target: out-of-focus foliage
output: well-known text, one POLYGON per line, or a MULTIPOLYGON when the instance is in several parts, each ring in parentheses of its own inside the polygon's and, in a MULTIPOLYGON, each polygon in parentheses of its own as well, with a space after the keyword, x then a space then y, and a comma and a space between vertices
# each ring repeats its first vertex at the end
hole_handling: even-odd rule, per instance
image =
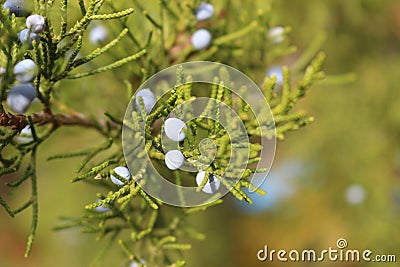
MULTIPOLYGON (((278 147, 277 156, 273 170, 283 167, 288 159, 295 159, 302 164, 306 172, 292 174, 296 181, 296 193, 278 204, 274 210, 254 215, 243 214, 240 210, 228 211, 220 207, 211 211, 202 227, 207 228, 208 240, 197 247, 206 249, 206 243, 234 244, 218 246, 219 255, 215 261, 211 256, 205 258, 194 252, 192 256, 202 260, 201 265, 219 266, 228 262, 234 266, 264 266, 270 264, 257 262, 256 253, 266 244, 272 249, 325 249, 336 246, 337 239, 346 238, 351 249, 370 249, 376 254, 396 254, 399 260, 400 232, 400 203, 399 199, 400 185, 399 161, 400 145, 399 141, 400 123, 400 93, 398 82, 400 75, 400 6, 398 1, 357 0, 353 1, 332 0, 328 1, 275 1, 273 6, 273 23, 292 25, 293 29, 291 36, 302 52, 317 33, 324 32, 327 37, 322 49, 328 53, 326 72, 332 74, 355 73, 357 80, 346 85, 338 84, 331 80, 310 95, 305 104, 316 118, 315 123, 303 132, 305 139, 290 138, 278 147), (355 184, 365 189, 365 200, 357 205, 350 205, 346 199, 346 189, 355 184), (230 228, 225 226, 228 217, 230 228), (220 215, 224 220, 215 219, 220 215), (213 225, 212 229, 208 228, 209 223, 213 225)), ((323 262, 320 266, 370 266, 366 263, 337 263, 323 262)), ((316 263, 280 263, 276 260, 272 266, 312 266, 316 263)), ((380 263, 386 266, 397 266, 399 263, 380 263)), ((284 57, 281 61, 290 62, 292 57, 284 57)), ((379 266, 379 262, 372 265, 379 266)))

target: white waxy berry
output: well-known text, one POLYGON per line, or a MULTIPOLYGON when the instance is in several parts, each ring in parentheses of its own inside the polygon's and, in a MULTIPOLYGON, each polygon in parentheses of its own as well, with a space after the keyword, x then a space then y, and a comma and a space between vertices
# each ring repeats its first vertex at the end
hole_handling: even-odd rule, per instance
POLYGON ((25 144, 29 143, 33 141, 32 133, 30 125, 28 125, 24 127, 18 136, 15 137, 15 141, 20 144, 25 144))
POLYGON ((6 0, 4 4, 3 9, 6 10, 8 9, 10 12, 10 14, 14 14, 17 17, 23 17, 28 15, 32 9, 33 7, 33 1, 27 0, 6 0))
POLYGON ((356 205, 360 204, 364 201, 366 194, 364 187, 360 186, 362 185, 355 184, 350 186, 346 189, 345 196, 347 202, 352 205, 356 205))
POLYGON ((156 104, 156 99, 153 93, 148 89, 142 89, 138 91, 135 96, 136 106, 139 111, 140 109, 140 100, 139 102, 140 97, 142 98, 145 109, 147 113, 151 113, 150 112, 155 104, 156 104))
POLYGON ((37 44, 40 40, 40 38, 39 34, 32 32, 31 33, 29 29, 24 29, 18 33, 18 37, 21 43, 24 44, 28 44, 29 49, 32 49, 33 47, 33 41, 36 41, 37 44))
MULTIPOLYGON (((131 176, 130 172, 129 172, 128 168, 121 166, 114 168, 114 172, 121 177, 127 179, 125 180, 130 180, 131 176)), ((111 174, 110 177, 112 182, 117 185, 121 186, 124 185, 124 182, 120 181, 118 178, 111 174)))
POLYGON ((282 69, 280 66, 273 66, 267 70, 267 76, 271 77, 271 79, 274 75, 276 78, 276 84, 278 85, 282 85, 284 81, 284 79, 282 69))
POLYGON ((174 141, 179 142, 185 139, 186 136, 183 130, 183 128, 187 129, 186 123, 177 118, 169 118, 165 121, 164 128, 165 132, 168 138, 174 141))
POLYGON ((43 30, 45 25, 45 21, 44 17, 40 15, 35 14, 27 17, 26 22, 27 29, 31 31, 33 33, 39 33, 43 30))
POLYGON ((272 41, 273 43, 278 44, 283 42, 285 37, 285 29, 282 27, 278 26, 278 27, 271 28, 268 32, 268 36, 272 41))
POLYGON ((2 67, 0 67, 0 85, 2 80, 2 76, 6 71, 6 69, 2 67))
POLYGON ((168 152, 167 152, 165 156, 165 163, 167 167, 171 170, 175 170, 181 167, 184 161, 184 157, 182 153, 178 150, 172 150, 168 152))
POLYGON ((206 20, 211 18, 213 16, 214 12, 214 7, 212 4, 204 2, 202 2, 198 8, 195 13, 196 15, 196 19, 200 21, 206 20))
MULTIPOLYGON (((103 205, 96 207, 94 210, 101 213, 111 211, 111 209, 107 207, 106 207, 103 205)), ((102 200, 98 199, 97 202, 99 202, 102 200)))
POLYGON ((21 61, 14 66, 14 73, 17 80, 21 83, 27 83, 33 81, 35 77, 36 77, 38 72, 38 68, 36 64, 33 60, 29 59, 26 59, 21 61))
MULTIPOLYGON (((130 267, 139 267, 139 263, 136 261, 132 261, 129 266, 130 267)), ((140 261, 140 265, 143 266, 146 264, 146 261, 142 259, 140 261)))
MULTIPOLYGON (((209 175, 207 182, 203 188, 202 191, 209 194, 213 194, 217 192, 219 190, 220 184, 220 180, 216 178, 212 175, 209 175)), ((196 176, 196 182, 199 187, 202 183, 206 173, 205 171, 199 171, 197 175, 196 176)))
POLYGON ((16 85, 11 88, 7 98, 7 103, 10 108, 13 112, 20 113, 25 113, 31 103, 37 96, 37 92, 35 88, 32 84, 28 83, 24 83, 22 84, 16 85))
POLYGON ((210 32, 204 29, 199 29, 193 34, 191 38, 191 42, 194 48, 198 49, 196 50, 201 50, 206 48, 210 45, 212 38, 210 32))
POLYGON ((92 44, 97 45, 103 43, 107 40, 107 29, 101 25, 96 25, 96 26, 92 28, 89 34, 89 39, 92 44))

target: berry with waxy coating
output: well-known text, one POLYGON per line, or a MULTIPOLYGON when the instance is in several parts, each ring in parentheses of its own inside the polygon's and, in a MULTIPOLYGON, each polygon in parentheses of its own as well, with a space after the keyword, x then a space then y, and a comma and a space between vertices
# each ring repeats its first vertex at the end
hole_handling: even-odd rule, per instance
POLYGON ((14 14, 17 17, 24 17, 28 15, 31 11, 33 8, 33 1, 29 0, 6 0, 3 6, 4 11, 5 10, 9 9, 10 13, 10 14, 14 14))
POLYGON ((278 44, 283 42, 285 37, 285 29, 282 27, 278 26, 278 27, 271 28, 268 32, 268 36, 272 41, 273 43, 278 44))
POLYGON ((14 73, 17 80, 21 83, 27 83, 33 81, 36 76, 37 76, 38 70, 36 63, 32 60, 30 59, 26 59, 21 61, 14 66, 14 73))
POLYGON ((366 191, 365 191, 364 187, 358 184, 353 184, 346 189, 345 193, 345 197, 347 202, 352 205, 358 205, 362 203, 365 199, 366 195, 366 191))
POLYGON ((18 37, 21 43, 24 44, 28 44, 29 49, 32 49, 33 47, 33 41, 36 41, 37 44, 40 40, 40 38, 39 34, 32 32, 31 33, 29 29, 24 29, 18 33, 18 37))
POLYGON ((27 17, 26 21, 26 25, 27 29, 31 31, 31 33, 39 33, 43 30, 45 25, 45 21, 44 17, 40 15, 35 14, 27 17))
POLYGON ((147 113, 148 113, 151 111, 153 107, 156 103, 156 99, 153 93, 148 89, 142 89, 138 91, 135 96, 136 106, 138 110, 140 109, 140 105, 139 98, 141 97, 143 101, 144 106, 147 113))
MULTIPOLYGON (((207 182, 203 188, 202 187, 202 191, 209 194, 213 194, 217 192, 219 190, 220 184, 220 180, 216 178, 212 175, 209 175, 207 182)), ((199 171, 197 175, 196 176, 196 182, 199 187, 202 183, 206 173, 205 171, 199 171)))
POLYGON ((21 131, 19 135, 15 137, 15 141, 20 144, 25 144, 29 143, 33 141, 32 133, 30 125, 26 125, 21 131))
POLYGON ((250 197, 252 204, 245 201, 235 200, 238 207, 242 212, 249 213, 277 212, 281 210, 280 207, 284 204, 287 199, 296 194, 300 188, 298 178, 302 177, 305 173, 306 169, 303 161, 297 160, 287 160, 269 173, 267 178, 267 173, 257 173, 252 177, 251 182, 255 187, 266 192, 266 195, 251 193, 255 191, 247 188, 243 188, 244 193, 250 197))
MULTIPOLYGON (((106 207, 103 205, 96 207, 94 210, 101 213, 111 211, 111 209, 107 207, 106 207)), ((101 200, 99 199, 95 202, 100 202, 101 200)))
POLYGON ((214 12, 214 7, 212 4, 204 2, 202 2, 195 12, 196 18, 197 20, 201 21, 209 19, 213 16, 214 12))
MULTIPOLYGON (((127 168, 123 166, 119 166, 119 167, 114 168, 114 172, 118 175, 126 179, 126 180, 130 180, 131 176, 130 172, 129 172, 128 168, 127 168)), ((118 178, 111 174, 110 177, 112 182, 117 185, 121 186, 124 185, 124 182, 120 181, 118 178)))
POLYGON ((172 151, 168 151, 165 156, 165 163, 167 167, 171 170, 175 170, 181 167, 184 161, 184 157, 182 153, 178 150, 170 150, 172 151))
POLYGON ((271 66, 271 68, 269 68, 267 72, 267 76, 271 77, 274 76, 276 77, 276 84, 278 85, 282 85, 284 80, 282 69, 280 66, 271 66))
MULTIPOLYGON (((139 267, 139 263, 136 261, 132 261, 129 266, 130 267, 139 267)), ((140 259, 140 266, 144 266, 146 263, 146 261, 142 259, 140 259)))
POLYGON ((96 25, 98 26, 93 27, 90 32, 89 35, 89 39, 92 44, 97 45, 100 43, 104 43, 107 39, 107 29, 101 25, 96 25))
POLYGON ((191 38, 191 42, 194 48, 198 49, 196 50, 201 50, 206 48, 210 45, 212 38, 211 33, 208 31, 204 29, 200 29, 195 32, 194 33, 191 38))
POLYGON ((2 67, 0 67, 0 85, 2 80, 2 76, 6 71, 6 69, 2 67))
POLYGON ((176 118, 169 118, 165 121, 164 128, 165 132, 168 138, 174 141, 179 142, 185 139, 186 136, 183 130, 183 128, 187 129, 186 123, 181 120, 176 118))
POLYGON ((29 83, 24 83, 22 84, 16 85, 11 88, 7 98, 7 104, 13 112, 20 113, 25 113, 31 103, 37 96, 37 91, 33 85, 29 83))

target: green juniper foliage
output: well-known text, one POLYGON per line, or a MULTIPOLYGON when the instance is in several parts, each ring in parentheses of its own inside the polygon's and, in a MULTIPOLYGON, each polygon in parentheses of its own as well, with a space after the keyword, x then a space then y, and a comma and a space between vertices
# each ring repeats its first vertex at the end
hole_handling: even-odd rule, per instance
MULTIPOLYGON (((240 17, 235 14, 240 8, 230 2, 215 4, 216 14, 207 22, 197 22, 194 13, 201 1, 157 1, 147 4, 134 0, 130 1, 80 0, 72 1, 36 0, 31 13, 42 15, 45 19, 45 25, 39 39, 30 43, 21 43, 17 33, 25 28, 25 17, 17 17, 2 8, 0 14, 0 66, 4 68, 1 78, 0 131, 1 135, 0 156, 0 176, 17 173, 20 179, 6 185, 15 189, 25 183, 31 183, 31 195, 21 207, 13 208, 4 196, 0 196, 0 203, 10 216, 14 216, 28 208, 32 208, 32 224, 25 255, 30 255, 38 222, 37 159, 41 144, 53 135, 60 128, 71 125, 94 129, 105 138, 92 148, 69 152, 61 151, 47 160, 64 160, 74 157, 81 157, 82 161, 72 182, 84 182, 105 188, 97 195, 98 201, 85 206, 85 211, 81 218, 67 218, 57 229, 79 227, 83 233, 95 233, 98 238, 106 238, 118 244, 126 255, 125 263, 144 260, 148 266, 184 266, 181 251, 190 249, 190 244, 182 243, 181 238, 187 236, 200 239, 204 236, 190 228, 185 220, 191 214, 223 202, 220 199, 203 206, 191 208, 174 208, 164 204, 148 195, 139 185, 141 178, 146 176, 147 163, 139 166, 129 181, 114 171, 114 167, 126 165, 121 143, 123 125, 129 128, 133 137, 140 129, 140 123, 147 117, 143 100, 139 98, 140 110, 132 111, 130 120, 123 121, 122 116, 111 114, 104 110, 105 118, 96 118, 78 112, 61 112, 63 104, 56 100, 67 80, 79 79, 113 70, 129 63, 129 73, 115 73, 114 77, 118 90, 128 90, 127 101, 131 98, 141 83, 160 70, 173 64, 199 60, 219 61, 236 67, 252 77, 266 77, 260 82, 262 91, 270 106, 275 122, 266 120, 256 123, 250 108, 242 99, 233 95, 223 77, 216 77, 216 85, 212 86, 209 97, 222 102, 236 111, 244 122, 248 136, 251 140, 249 160, 240 172, 239 178, 233 169, 230 174, 239 181, 236 185, 225 179, 220 180, 239 200, 252 201, 241 188, 248 188, 264 194, 250 182, 252 173, 269 171, 252 167, 258 162, 262 148, 259 143, 261 132, 259 127, 269 127, 275 123, 275 128, 262 137, 283 140, 288 131, 296 130, 312 122, 313 118, 295 109, 297 103, 317 80, 324 78, 322 68, 325 58, 324 53, 318 53, 319 39, 291 66, 283 68, 283 83, 278 85, 276 76, 265 76, 265 70, 279 57, 295 52, 288 39, 289 28, 284 28, 280 42, 272 41, 267 32, 272 28, 269 9, 243 10, 240 17), (26 113, 18 114, 9 109, 6 102, 11 88, 18 83, 13 73, 15 64, 26 58, 32 59, 38 67, 38 73, 32 82, 37 91, 38 103, 33 103, 26 113), (99 21, 104 21, 102 25, 111 31, 118 32, 114 39, 91 51, 92 46, 87 39, 88 32, 99 21), (198 28, 207 28, 214 38, 206 49, 196 50, 190 43, 191 34, 198 28), (25 136, 27 142, 17 141, 24 135, 20 133, 26 126, 30 126, 31 136, 25 136), (110 174, 124 183, 119 187, 110 182, 110 174), (119 46, 126 52, 121 58, 116 53, 119 46), (100 58, 114 60, 100 66, 100 58)), ((189 76, 184 75, 184 69, 179 70, 175 87, 167 97, 159 100, 155 110, 146 118, 146 151, 136 151, 134 157, 141 158, 148 154, 155 164, 164 162, 165 157, 162 148, 157 120, 165 120, 169 112, 183 102, 198 97, 189 76)), ((198 148, 199 137, 212 139, 218 147, 214 164, 205 172, 219 177, 225 170, 228 152, 233 145, 219 123, 199 118, 188 124, 187 137, 182 148, 185 158, 196 160, 201 153, 198 148)), ((187 183, 188 175, 173 171, 172 181, 179 185, 187 183)), ((199 189, 207 182, 205 178, 199 189)), ((5 1, 0 0, 2 7, 5 1)))

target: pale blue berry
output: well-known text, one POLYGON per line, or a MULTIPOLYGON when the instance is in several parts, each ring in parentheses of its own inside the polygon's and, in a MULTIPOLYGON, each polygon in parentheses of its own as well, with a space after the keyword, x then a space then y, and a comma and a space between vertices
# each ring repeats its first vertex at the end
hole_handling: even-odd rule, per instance
MULTIPOLYGON (((130 267, 139 267, 139 263, 136 261, 132 261, 129 266, 130 267)), ((140 265, 143 266, 146 264, 146 261, 142 259, 140 261, 140 265)))
POLYGON ((89 35, 89 39, 92 44, 97 45, 103 43, 107 40, 107 29, 101 25, 96 25, 98 26, 93 27, 90 32, 89 35))
POLYGON ((168 138, 174 141, 179 142, 185 139, 185 134, 183 130, 184 128, 187 129, 186 123, 181 120, 176 118, 169 118, 165 121, 164 128, 165 132, 168 138))
MULTIPOLYGON (((103 205, 96 207, 94 210, 101 213, 111 211, 111 209, 107 207, 106 207, 103 205)), ((98 199, 97 202, 99 202, 102 200, 98 199)))
POLYGON ((3 8, 5 10, 9 9, 10 13, 10 14, 14 14, 17 17, 24 17, 28 15, 31 11, 33 7, 33 1, 29 0, 8 0, 6 1, 5 2, 3 8))
POLYGON ((153 93, 148 89, 142 89, 136 93, 135 96, 136 106, 138 110, 140 109, 140 105, 139 98, 141 97, 143 101, 144 106, 147 113, 148 113, 151 111, 153 107, 156 103, 156 99, 153 93))
POLYGON ((284 80, 282 69, 280 66, 272 66, 268 69, 267 73, 267 77, 268 76, 272 78, 274 75, 276 78, 276 84, 278 85, 282 85, 284 80))
MULTIPOLYGON (((130 172, 129 172, 128 168, 127 168, 123 166, 119 166, 119 167, 114 168, 114 172, 121 177, 125 178, 126 180, 130 180, 131 176, 130 172)), ((117 185, 121 186, 125 184, 124 183, 118 179, 118 178, 111 174, 110 177, 112 182, 117 185)))
POLYGON ((184 157, 180 150, 172 150, 170 151, 168 151, 165 156, 165 163, 167 167, 171 170, 175 170, 181 167, 184 161, 184 157))
POLYGON ((235 200, 235 202, 241 211, 247 213, 252 213, 275 212, 281 210, 280 206, 284 205, 286 200, 298 193, 299 188, 297 178, 301 177, 305 174, 305 170, 303 162, 296 160, 289 160, 278 166, 269 173, 256 173, 251 179, 251 183, 256 187, 266 192, 265 195, 253 193, 255 192, 247 188, 242 188, 245 194, 251 198, 253 204, 250 204, 244 201, 235 200))
POLYGON ((24 127, 18 136, 15 137, 15 141, 20 144, 25 144, 29 143, 33 141, 32 133, 30 125, 28 125, 24 127))
POLYGON ((204 2, 202 2, 198 8, 195 13, 196 15, 196 19, 200 21, 206 20, 211 18, 213 16, 214 12, 214 7, 212 4, 204 2))
POLYGON ((282 27, 278 26, 278 27, 271 28, 268 32, 268 36, 271 40, 273 43, 278 44, 283 42, 285 37, 285 29, 282 27))
POLYGON ((365 200, 366 194, 365 190, 363 186, 357 184, 353 184, 346 189, 345 196, 347 202, 352 205, 358 205, 362 203, 365 200))
MULTIPOLYGON (((210 174, 205 185, 202 189, 202 191, 209 194, 213 194, 217 192, 219 190, 220 186, 220 180, 216 178, 212 175, 210 174)), ((196 176, 196 182, 199 187, 202 183, 206 173, 205 171, 199 171, 197 175, 196 176)))
POLYGON ((13 112, 20 113, 25 113, 31 103, 37 96, 37 92, 35 88, 32 84, 28 83, 26 83, 22 84, 16 85, 11 88, 7 98, 7 104, 13 112))
POLYGON ((0 85, 2 80, 2 76, 6 71, 6 69, 2 67, 0 67, 0 85))
POLYGON ((35 42, 39 44, 40 38, 39 34, 32 32, 31 33, 29 29, 24 29, 18 33, 18 37, 21 43, 24 44, 28 44, 29 49, 32 49, 33 47, 33 41, 37 41, 35 42))
POLYGON ((29 59, 26 59, 21 61, 14 66, 14 73, 17 80, 21 83, 27 83, 33 81, 35 77, 36 77, 38 72, 38 68, 36 64, 33 60, 29 59))
POLYGON ((199 50, 207 48, 210 44, 212 39, 210 32, 204 29, 199 29, 192 35, 191 40, 192 46, 198 50, 199 50))
POLYGON ((26 20, 26 25, 27 29, 31 31, 33 33, 39 33, 43 30, 45 25, 45 21, 44 17, 40 15, 34 14, 35 15, 30 15, 26 20))

